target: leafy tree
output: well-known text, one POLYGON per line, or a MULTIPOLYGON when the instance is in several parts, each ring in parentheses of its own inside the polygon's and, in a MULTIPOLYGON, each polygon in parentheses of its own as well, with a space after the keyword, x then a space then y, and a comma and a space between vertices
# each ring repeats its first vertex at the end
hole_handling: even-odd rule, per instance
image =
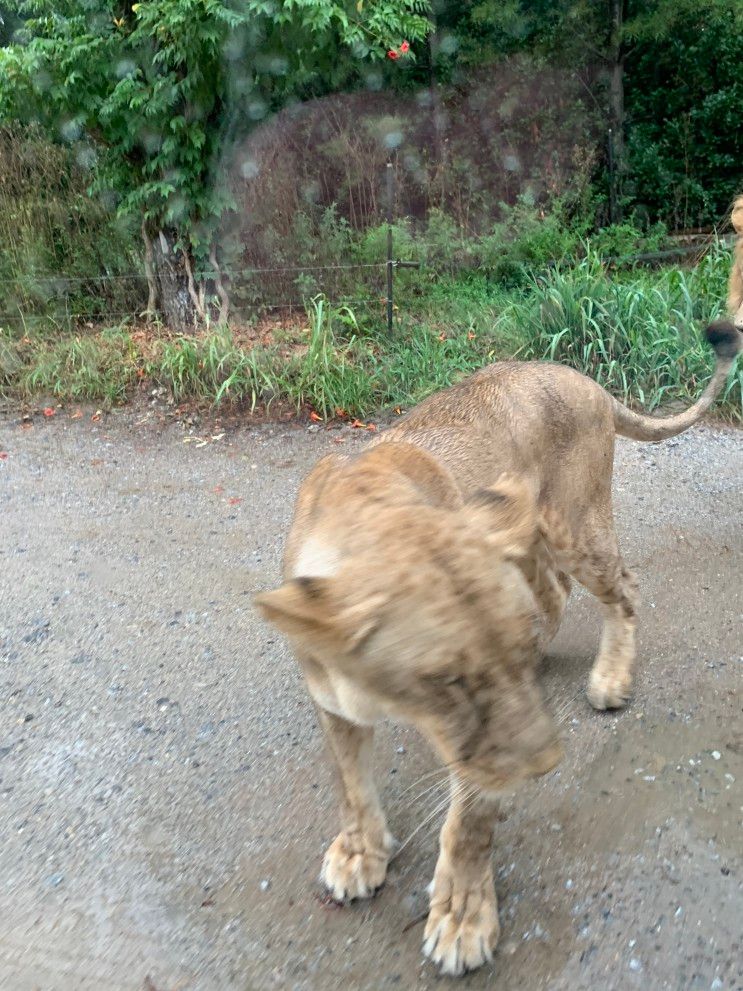
POLYGON ((97 159, 96 188, 114 192, 119 210, 141 216, 150 286, 149 309, 159 305, 171 326, 186 330, 207 313, 213 292, 219 296, 221 317, 226 317, 229 299, 219 272, 219 254, 215 236, 221 216, 231 203, 222 176, 225 153, 233 134, 244 133, 284 106, 352 84, 366 60, 383 59, 387 49, 424 38, 429 28, 425 0, 142 0, 133 4, 117 0, 27 0, 8 11, 24 19, 11 44, 0 50, 0 118, 39 120, 55 137, 78 142, 92 164, 97 159))

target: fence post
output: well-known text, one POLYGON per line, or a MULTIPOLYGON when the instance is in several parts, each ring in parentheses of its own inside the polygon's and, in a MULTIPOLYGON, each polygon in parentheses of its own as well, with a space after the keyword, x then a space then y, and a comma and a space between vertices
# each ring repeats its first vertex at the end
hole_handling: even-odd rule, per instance
POLYGON ((387 247, 386 280, 387 289, 386 302, 387 330, 391 337, 393 326, 393 270, 394 266, 393 255, 392 225, 393 221, 394 179, 392 161, 386 164, 387 217, 387 247))
POLYGON ((609 220, 611 224, 616 223, 617 217, 617 194, 614 155, 614 141, 613 128, 608 128, 608 162, 609 184, 609 220))

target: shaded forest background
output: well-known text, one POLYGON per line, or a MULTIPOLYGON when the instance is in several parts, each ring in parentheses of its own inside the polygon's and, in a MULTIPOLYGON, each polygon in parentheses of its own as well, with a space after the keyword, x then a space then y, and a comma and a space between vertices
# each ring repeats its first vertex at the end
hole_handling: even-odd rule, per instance
MULTIPOLYGON (((439 272, 478 268, 507 284, 517 284, 525 265, 540 265, 577 251, 581 239, 602 232, 604 249, 614 255, 662 245, 666 234, 723 227, 733 197, 742 185, 743 11, 737 0, 600 0, 478 0, 464 3, 436 0, 427 13, 431 33, 413 40, 410 58, 365 60, 330 43, 323 64, 274 99, 270 87, 260 100, 231 87, 211 109, 219 118, 211 150, 191 176, 182 172, 163 196, 171 213, 153 205, 153 190, 126 186, 127 159, 72 107, 90 95, 68 94, 69 114, 5 80, 16 96, 0 103, 0 314, 14 327, 36 315, 58 319, 117 318, 147 309, 146 255, 169 241, 217 310, 217 287, 228 293, 233 310, 245 315, 292 303, 322 289, 332 296, 367 301, 382 292, 386 210, 385 163, 393 162, 396 255, 421 260, 439 272), (170 209, 200 184, 212 197, 207 206, 170 209), (212 278, 218 265, 221 287, 212 278)), ((42 35, 53 53, 66 51, 46 21, 35 20, 45 3, 2 7, 1 41, 18 65, 42 35)), ((182 57, 194 75, 205 55, 193 44, 182 57)), ((180 329, 199 323, 192 312, 169 321, 180 329)), ((164 169, 148 184, 165 186, 176 172, 164 169)), ((114 18, 104 31, 119 31, 114 4, 100 7, 114 18)), ((70 25, 80 5, 71 3, 70 25)))

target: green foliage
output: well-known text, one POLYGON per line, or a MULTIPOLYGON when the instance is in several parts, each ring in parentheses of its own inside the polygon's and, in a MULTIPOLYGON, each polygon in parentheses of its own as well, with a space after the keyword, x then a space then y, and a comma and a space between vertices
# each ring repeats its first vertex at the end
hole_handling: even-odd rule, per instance
MULTIPOLYGON (((539 279, 532 292, 505 309, 498 326, 521 329, 527 339, 521 356, 570 364, 631 405, 637 403, 651 410, 673 399, 695 399, 715 364, 711 350, 701 341, 698 328, 721 315, 724 283, 729 263, 729 254, 717 246, 697 270, 670 269, 659 274, 634 274, 623 279, 612 278, 593 253, 574 266, 558 266, 539 279)), ((740 419, 742 368, 732 371, 724 396, 728 411, 740 419)))
POLYGON ((81 0, 27 0, 16 8, 25 20, 12 45, 0 50, 0 119, 38 118, 50 132, 64 139, 89 141, 90 155, 100 154, 98 184, 116 192, 121 211, 143 215, 156 226, 174 228, 198 254, 207 252, 214 225, 231 202, 218 166, 234 132, 250 128, 285 104, 350 83, 364 58, 382 59, 389 44, 423 38, 428 30, 425 0, 368 0, 363 4, 332 0, 299 0, 275 5, 258 0, 148 0, 123 7, 119 0, 108 0, 93 6, 81 0))
MULTIPOLYGON (((442 81, 454 80, 481 67, 490 67, 519 52, 537 54, 572 73, 578 66, 600 114, 603 147, 608 127, 615 123, 609 114, 611 73, 618 67, 624 86, 626 160, 620 164, 622 193, 620 207, 641 210, 650 221, 660 220, 674 228, 721 223, 732 196, 740 190, 743 131, 739 123, 743 94, 740 54, 743 44, 743 4, 738 0, 625 0, 616 6, 600 0, 478 0, 464 5, 454 0, 440 0, 435 6, 436 30, 431 41, 431 62, 422 58, 412 75, 422 85, 431 71, 442 81), (621 11, 621 23, 614 24, 614 10, 621 11)), ((608 194, 606 160, 595 177, 606 198, 608 194)))
POLYGON ((110 405, 124 401, 137 376, 137 352, 132 340, 126 333, 116 330, 97 337, 81 337, 63 338, 55 343, 37 342, 22 369, 16 383, 16 390, 22 395, 50 395, 60 399, 74 401, 88 400, 103 401, 110 405))
MULTIPOLYGON (((379 321, 362 326, 353 310, 317 296, 309 306, 307 331, 267 347, 242 347, 227 330, 197 338, 185 337, 153 342, 145 356, 140 345, 120 329, 93 338, 67 338, 53 345, 38 341, 20 349, 0 334, 0 372, 6 392, 25 395, 50 393, 62 399, 123 400, 142 376, 168 389, 176 401, 195 399, 212 403, 246 402, 253 408, 279 400, 332 417, 339 408, 351 416, 366 417, 392 407, 407 407, 495 359, 513 357, 564 362, 589 375, 625 402, 651 409, 675 399, 687 403, 697 398, 713 367, 713 355, 700 338, 699 328, 720 315, 730 253, 716 244, 695 268, 609 273, 593 252, 577 263, 554 266, 533 280, 529 288, 508 291, 475 272, 462 279, 444 278, 431 287, 413 315, 401 318, 391 339, 379 321)), ((743 421, 743 369, 741 361, 731 373, 719 411, 735 421, 743 421)))
POLYGON ((32 328, 67 327, 77 322, 70 314, 92 319, 114 313, 123 314, 142 309, 146 298, 143 281, 130 276, 139 266, 139 237, 134 225, 125 218, 117 218, 102 199, 86 195, 91 172, 75 158, 77 149, 48 143, 37 128, 0 127, 0 325, 7 325, 19 337, 32 328))
POLYGON ((607 259, 630 259, 635 255, 652 252, 662 249, 667 240, 668 233, 664 224, 660 222, 647 229, 643 229, 630 222, 608 226, 588 235, 588 241, 595 254, 607 259))
POLYGON ((626 97, 629 116, 627 192, 629 204, 675 228, 725 223, 733 196, 741 190, 743 151, 743 129, 740 122, 743 103, 743 78, 739 59, 743 44, 743 4, 708 0, 704 3, 684 4, 673 21, 673 32, 662 37, 644 32, 634 49, 626 71, 626 97))
POLYGON ((581 230, 567 223, 563 208, 558 200, 549 212, 537 207, 531 197, 520 197, 513 208, 503 204, 502 209, 503 218, 493 229, 491 234, 482 239, 479 253, 481 263, 498 281, 511 286, 524 285, 529 279, 532 270, 577 254, 581 230))

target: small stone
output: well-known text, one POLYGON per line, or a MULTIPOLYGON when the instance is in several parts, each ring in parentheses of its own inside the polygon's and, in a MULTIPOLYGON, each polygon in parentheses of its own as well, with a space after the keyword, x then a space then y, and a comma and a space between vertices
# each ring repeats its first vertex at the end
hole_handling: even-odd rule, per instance
POLYGON ((404 754, 406 751, 404 746, 400 746, 396 748, 396 752, 399 754, 404 754))
POLYGON ((260 890, 264 892, 270 889, 271 883, 269 879, 265 879, 260 882, 260 890))
POLYGON ((566 890, 570 890, 574 887, 574 883, 572 879, 570 879, 570 878, 566 880, 565 885, 566 890))
POLYGON ((642 964, 640 960, 636 958, 631 958, 629 962, 629 969, 635 972, 638 972, 642 970, 642 964))
POLYGON ((712 758, 716 761, 719 761, 721 758, 721 754, 719 751, 715 750, 711 753, 712 758))
POLYGON ((710 991, 720 991, 723 987, 723 982, 719 978, 715 978, 712 982, 710 986, 710 991))

